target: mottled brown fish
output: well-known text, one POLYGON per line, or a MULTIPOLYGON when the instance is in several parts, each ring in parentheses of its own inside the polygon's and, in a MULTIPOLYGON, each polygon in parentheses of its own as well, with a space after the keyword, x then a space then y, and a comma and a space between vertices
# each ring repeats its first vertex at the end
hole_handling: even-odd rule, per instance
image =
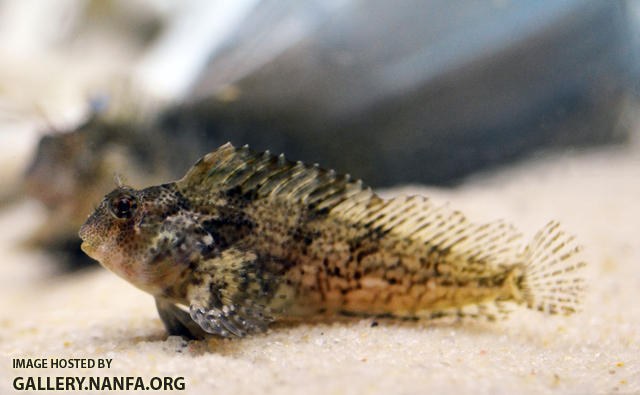
POLYGON ((264 330, 273 320, 342 314, 430 319, 445 316, 482 316, 493 318, 495 312, 504 312, 509 304, 521 304, 544 312, 569 314, 575 312, 584 288, 577 271, 585 265, 577 259, 579 247, 552 221, 527 246, 521 247, 516 229, 502 222, 471 224, 461 213, 433 205, 428 199, 416 196, 383 200, 366 187, 344 175, 277 156, 227 144, 199 160, 180 181, 138 190, 120 186, 109 194, 81 228, 82 249, 108 269, 155 297, 159 313, 169 333, 200 337, 207 333, 222 336, 242 336, 264 330))

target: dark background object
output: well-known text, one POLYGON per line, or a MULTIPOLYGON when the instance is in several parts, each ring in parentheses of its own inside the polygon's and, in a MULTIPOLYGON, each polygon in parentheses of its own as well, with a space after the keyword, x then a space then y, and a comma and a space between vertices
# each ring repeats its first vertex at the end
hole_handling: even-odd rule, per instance
POLYGON ((209 132, 237 144, 250 144, 253 148, 284 152, 291 158, 312 161, 362 179, 376 187, 407 183, 451 184, 477 170, 520 159, 537 150, 553 147, 580 147, 627 140, 630 131, 618 121, 637 77, 637 62, 625 3, 569 0, 530 2, 377 1, 348 1, 338 8, 309 11, 309 6, 277 5, 272 1, 261 1, 228 42, 226 49, 215 55, 193 89, 191 105, 182 108, 179 117, 201 117, 200 125, 209 132), (287 46, 277 45, 286 38, 273 32, 295 20, 308 28, 287 46), (231 80, 241 95, 231 103, 203 99, 224 88, 231 80), (227 121, 231 127, 217 127, 227 121), (234 133, 221 133, 234 128, 234 133))

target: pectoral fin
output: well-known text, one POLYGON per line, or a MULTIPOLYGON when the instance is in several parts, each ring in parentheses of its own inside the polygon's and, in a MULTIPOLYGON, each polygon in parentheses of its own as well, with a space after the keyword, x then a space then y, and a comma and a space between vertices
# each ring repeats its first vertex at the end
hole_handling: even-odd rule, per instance
POLYGON ((194 285, 189 288, 188 297, 190 304, 189 314, 191 319, 201 327, 205 332, 224 337, 243 337, 249 334, 264 332, 269 323, 273 321, 273 310, 268 306, 277 287, 278 283, 274 276, 264 271, 255 254, 234 249, 228 249, 218 257, 203 262, 199 270, 200 275, 198 285, 194 285))

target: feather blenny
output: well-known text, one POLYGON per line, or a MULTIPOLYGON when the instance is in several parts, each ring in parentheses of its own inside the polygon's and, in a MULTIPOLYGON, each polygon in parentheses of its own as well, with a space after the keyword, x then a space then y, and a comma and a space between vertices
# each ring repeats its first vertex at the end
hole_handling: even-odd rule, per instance
POLYGON ((479 224, 469 222, 460 212, 434 205, 426 198, 415 196, 383 200, 360 182, 313 165, 290 161, 282 157, 226 144, 199 160, 180 181, 138 190, 122 186, 109 193, 80 230, 83 251, 110 270, 155 297, 159 313, 170 333, 198 337, 208 334, 231 337, 264 331, 270 322, 280 319, 338 315, 384 316, 430 319, 445 316, 483 316, 491 318, 508 310, 504 307, 514 303, 549 313, 574 314, 583 294, 583 282, 578 273, 583 266, 572 238, 561 231, 557 222, 550 222, 524 247, 519 243, 520 235, 513 227, 502 222, 479 224))

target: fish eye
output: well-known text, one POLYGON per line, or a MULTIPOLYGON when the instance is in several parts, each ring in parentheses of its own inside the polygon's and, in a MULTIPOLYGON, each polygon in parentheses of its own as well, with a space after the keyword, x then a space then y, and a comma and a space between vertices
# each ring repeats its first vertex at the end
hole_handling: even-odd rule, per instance
POLYGON ((132 195, 126 194, 122 194, 113 198, 110 205, 110 210, 113 215, 118 218, 123 219, 127 219, 132 217, 134 212, 137 207, 137 203, 136 199, 132 195))

